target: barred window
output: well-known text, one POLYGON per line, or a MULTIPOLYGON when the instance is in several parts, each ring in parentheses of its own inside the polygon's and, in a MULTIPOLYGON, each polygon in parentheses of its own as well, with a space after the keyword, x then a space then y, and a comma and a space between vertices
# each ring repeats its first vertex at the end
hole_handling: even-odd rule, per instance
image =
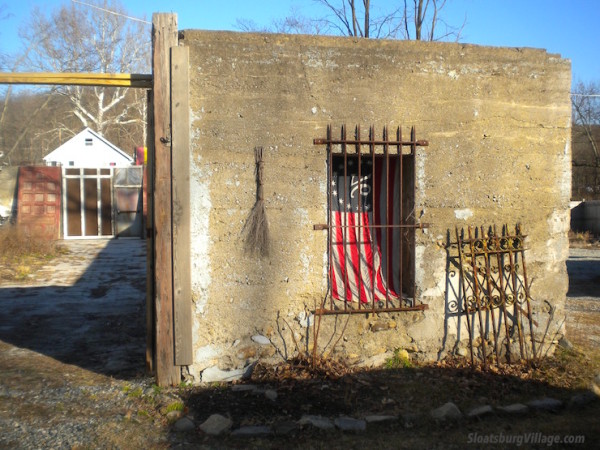
POLYGON ((415 229, 426 225, 417 223, 414 213, 415 187, 415 165, 416 147, 429 145, 426 141, 416 141, 414 128, 411 129, 410 140, 403 141, 400 126, 391 140, 388 134, 388 129, 384 127, 382 138, 376 140, 374 127, 370 128, 368 138, 361 139, 360 127, 356 126, 353 138, 347 138, 346 126, 342 126, 339 139, 333 138, 330 125, 325 139, 315 139, 315 145, 327 145, 328 171, 328 223, 314 228, 328 230, 328 295, 317 314, 333 314, 417 310, 426 309, 427 305, 419 304, 415 301, 415 229))

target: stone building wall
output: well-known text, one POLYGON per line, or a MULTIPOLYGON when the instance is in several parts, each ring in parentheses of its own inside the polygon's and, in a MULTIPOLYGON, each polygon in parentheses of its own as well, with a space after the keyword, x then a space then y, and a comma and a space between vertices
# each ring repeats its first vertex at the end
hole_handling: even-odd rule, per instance
POLYGON ((405 134, 415 125, 418 139, 429 140, 429 146, 417 149, 415 217, 431 227, 416 233, 416 300, 429 305, 428 311, 323 317, 318 350, 369 363, 399 347, 412 353, 414 358, 433 359, 453 350, 462 323, 447 315, 448 289, 448 238, 457 227, 521 223, 527 236, 527 261, 535 316, 541 331, 552 307, 551 333, 559 332, 568 280, 565 265, 568 252, 569 202, 571 182, 570 119, 570 61, 541 50, 518 48, 495 48, 456 44, 185 30, 180 35, 180 45, 190 46, 192 268, 194 361, 191 374, 205 381, 225 370, 234 377, 259 358, 278 359, 312 347, 312 311, 327 293, 326 231, 313 231, 313 224, 327 222, 327 158, 325 146, 313 146, 313 139, 325 137, 328 123, 337 131, 341 125, 382 128, 401 126, 405 134), (264 191, 272 245, 269 259, 244 254, 241 231, 255 200, 254 148, 258 145, 264 147, 264 191), (347 320, 344 336, 332 350, 333 343, 347 320))

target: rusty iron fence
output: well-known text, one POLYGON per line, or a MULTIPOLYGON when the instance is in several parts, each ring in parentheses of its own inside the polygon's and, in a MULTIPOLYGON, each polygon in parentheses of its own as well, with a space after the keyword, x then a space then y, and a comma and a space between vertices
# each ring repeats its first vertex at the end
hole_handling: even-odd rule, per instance
POLYGON ((530 283, 527 276, 525 253, 525 237, 519 224, 511 231, 506 224, 499 233, 495 225, 486 229, 469 227, 465 230, 454 229, 456 241, 449 245, 458 266, 458 299, 452 306, 457 317, 465 317, 468 335, 468 349, 471 363, 480 362, 485 368, 491 363, 509 363, 526 360, 531 361, 539 356, 539 346, 536 342, 534 330, 538 325, 532 314, 532 301, 530 293, 530 283))

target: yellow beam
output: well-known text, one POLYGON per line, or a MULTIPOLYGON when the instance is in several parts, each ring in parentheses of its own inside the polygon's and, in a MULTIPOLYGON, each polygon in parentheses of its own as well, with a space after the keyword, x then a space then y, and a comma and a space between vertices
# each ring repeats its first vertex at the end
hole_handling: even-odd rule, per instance
POLYGON ((119 74, 97 73, 45 73, 41 72, 19 73, 4 73, 0 72, 0 84, 24 84, 47 85, 72 85, 95 86, 118 87, 130 87, 151 89, 153 83, 151 74, 119 74))

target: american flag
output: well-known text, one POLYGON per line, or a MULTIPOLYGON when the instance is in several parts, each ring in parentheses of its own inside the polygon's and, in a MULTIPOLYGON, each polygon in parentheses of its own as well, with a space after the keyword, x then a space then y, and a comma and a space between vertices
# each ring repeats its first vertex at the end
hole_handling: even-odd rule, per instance
POLYGON ((371 225, 400 224, 400 186, 401 180, 400 165, 396 157, 388 157, 386 170, 386 158, 378 157, 373 160, 370 156, 363 158, 360 165, 360 180, 358 170, 358 158, 348 156, 344 174, 344 157, 336 155, 332 157, 331 198, 331 287, 332 297, 336 300, 366 303, 398 300, 401 294, 400 280, 401 262, 400 241, 401 237, 401 228, 378 228, 371 225))

